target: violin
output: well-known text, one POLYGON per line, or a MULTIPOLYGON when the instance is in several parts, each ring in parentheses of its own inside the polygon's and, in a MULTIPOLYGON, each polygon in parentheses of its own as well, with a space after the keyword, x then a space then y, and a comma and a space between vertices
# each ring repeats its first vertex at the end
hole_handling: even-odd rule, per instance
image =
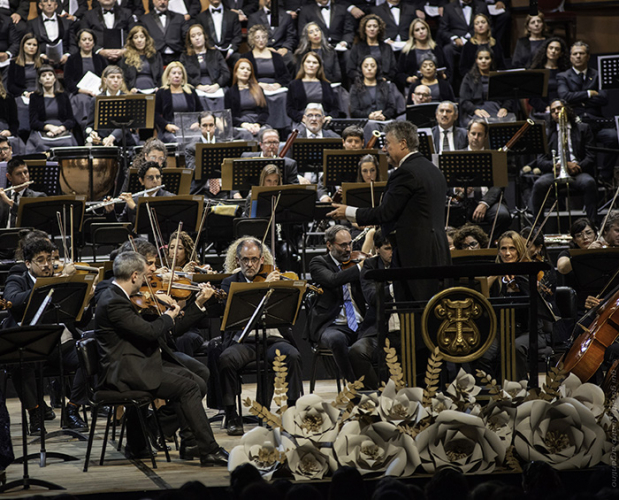
MULTIPOLYGON (((269 274, 275 270, 279 271, 279 269, 270 264, 263 264, 258 272, 252 281, 255 283, 265 282, 269 274)), ((296 273, 292 272, 287 272, 281 273, 280 271, 280 280, 287 281, 299 281, 299 277, 296 273)), ((306 288, 318 294, 322 294, 323 292, 322 288, 306 283, 306 288)))
POLYGON ((341 263, 342 270, 345 270, 361 262, 367 258, 371 257, 370 255, 364 252, 360 251, 352 251, 349 259, 341 263))
POLYGON ((161 282, 151 280, 148 284, 146 283, 141 287, 138 294, 131 296, 130 300, 134 306, 140 310, 140 313, 145 314, 161 315, 169 308, 169 304, 163 298, 163 293, 156 293, 160 291, 165 293, 161 282))
POLYGON ((12 302, 9 301, 5 299, 0 299, 0 310, 4 310, 9 309, 12 307, 12 302))

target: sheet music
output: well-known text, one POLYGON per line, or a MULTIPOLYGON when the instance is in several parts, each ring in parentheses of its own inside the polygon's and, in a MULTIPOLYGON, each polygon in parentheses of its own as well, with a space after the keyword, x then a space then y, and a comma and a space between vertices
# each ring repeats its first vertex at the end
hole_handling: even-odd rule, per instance
POLYGON ((46 44, 45 50, 45 54, 46 54, 50 61, 56 62, 56 63, 60 61, 63 55, 63 42, 61 38, 56 44, 46 44))
POLYGON ((196 93, 198 96, 202 96, 212 98, 223 98, 224 96, 224 92, 221 88, 214 92, 205 92, 198 89, 196 89, 196 93))
POLYGON ((88 90, 96 94, 100 93, 101 80, 102 79, 90 71, 88 71, 82 78, 76 86, 80 89, 88 90))

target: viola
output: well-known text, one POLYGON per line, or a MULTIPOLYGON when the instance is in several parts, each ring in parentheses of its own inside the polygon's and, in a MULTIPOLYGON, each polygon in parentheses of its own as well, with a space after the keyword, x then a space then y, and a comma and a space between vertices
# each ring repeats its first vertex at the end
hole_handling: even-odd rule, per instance
MULTIPOLYGON (((263 264, 258 272, 252 281, 255 283, 265 282, 269 274, 275 270, 280 271, 277 268, 272 265, 267 264, 263 264)), ((296 273, 292 272, 286 272, 282 273, 280 272, 280 280, 289 281, 298 281, 299 277, 296 273)), ((306 287, 312 291, 318 294, 322 294, 323 292, 322 288, 310 284, 306 284, 306 287)))
POLYGON ((170 307, 162 296, 165 292, 162 286, 162 282, 155 280, 151 280, 148 284, 144 284, 140 289, 138 294, 131 296, 131 303, 139 309, 141 313, 146 314, 161 315, 170 307))
POLYGON ((371 257, 370 255, 364 252, 360 251, 352 251, 349 259, 341 263, 341 266, 343 270, 347 269, 361 262, 367 258, 371 257))

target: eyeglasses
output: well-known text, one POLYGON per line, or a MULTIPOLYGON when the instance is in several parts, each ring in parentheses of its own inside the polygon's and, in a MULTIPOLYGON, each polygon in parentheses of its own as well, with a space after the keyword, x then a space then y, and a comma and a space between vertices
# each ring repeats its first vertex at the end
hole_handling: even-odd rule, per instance
POLYGON ((253 265, 257 264, 260 260, 260 258, 256 257, 249 258, 245 257, 243 258, 241 258, 240 261, 243 265, 247 265, 249 264, 253 265))
POLYGON ((270 145, 279 145, 279 141, 277 140, 272 140, 270 141, 264 141, 263 144, 270 145))
POLYGON ((306 116, 310 119, 320 119, 324 116, 321 114, 308 114, 304 115, 306 116))
POLYGON ((472 242, 467 244, 468 243, 463 243, 462 246, 463 249, 470 249, 477 248, 480 246, 479 242, 475 241, 472 242))
POLYGON ((9 147, 0 147, 0 152, 4 153, 10 151, 11 149, 10 145, 9 147))
POLYGON ((53 261, 53 259, 50 255, 50 257, 40 257, 34 260, 33 262, 37 264, 39 266, 47 265, 51 265, 53 261))
POLYGON ((583 231, 574 235, 574 238, 578 239, 582 239, 586 237, 590 237, 595 236, 595 232, 591 230, 586 230, 584 231, 583 231))

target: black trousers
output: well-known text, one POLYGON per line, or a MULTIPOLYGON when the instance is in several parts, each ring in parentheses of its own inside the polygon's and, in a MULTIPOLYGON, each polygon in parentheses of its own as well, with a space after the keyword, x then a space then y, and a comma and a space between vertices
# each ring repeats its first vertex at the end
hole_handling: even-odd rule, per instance
POLYGON ((376 339, 371 340, 372 337, 365 337, 357 340, 357 332, 353 332, 347 325, 337 325, 333 324, 326 329, 322 334, 319 343, 320 348, 326 348, 332 351, 335 362, 341 374, 347 381, 352 382, 365 375, 364 386, 368 388, 377 388, 378 384, 378 378, 372 364, 373 356, 373 352, 376 348, 376 339))

